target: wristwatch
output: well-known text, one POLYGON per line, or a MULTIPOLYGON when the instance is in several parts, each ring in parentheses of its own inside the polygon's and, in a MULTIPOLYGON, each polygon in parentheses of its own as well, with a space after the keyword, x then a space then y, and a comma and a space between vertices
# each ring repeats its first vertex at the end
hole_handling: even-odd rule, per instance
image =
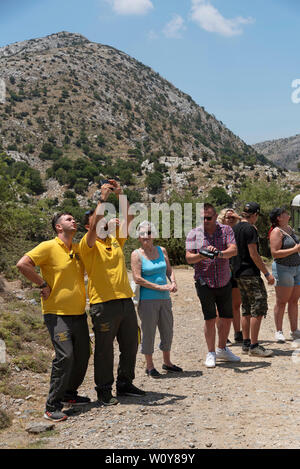
POLYGON ((48 285, 46 281, 45 281, 38 287, 41 289, 46 288, 48 285))

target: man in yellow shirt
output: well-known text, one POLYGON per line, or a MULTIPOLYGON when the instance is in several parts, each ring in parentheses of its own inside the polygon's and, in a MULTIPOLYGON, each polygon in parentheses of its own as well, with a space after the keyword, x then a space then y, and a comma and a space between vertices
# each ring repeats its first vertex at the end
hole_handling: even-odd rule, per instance
MULTIPOLYGON (((132 383, 135 376, 134 372, 138 345, 138 329, 136 313, 132 300, 133 293, 129 283, 123 252, 123 248, 127 238, 122 235, 121 228, 117 227, 115 236, 106 232, 100 238, 97 234, 97 225, 103 217, 101 206, 107 199, 110 193, 114 192, 119 197, 122 193, 120 185, 114 180, 110 180, 101 186, 101 196, 96 210, 87 213, 85 224, 88 231, 80 243, 80 252, 89 278, 88 283, 88 291, 90 303, 90 314, 92 319, 95 336, 94 372, 98 401, 104 405, 113 405, 118 403, 117 399, 112 396, 112 385, 114 381, 113 370, 114 358, 113 342, 116 337, 119 343, 120 353, 117 381, 117 395, 136 396, 144 396, 145 392, 135 387, 132 383)), ((128 215, 128 202, 127 206, 122 209, 126 211, 127 228, 133 217, 128 215)))
POLYGON ((43 242, 27 253, 19 261, 17 266, 21 273, 29 280, 38 285, 41 291, 41 302, 44 321, 49 331, 55 352, 55 357, 52 364, 49 395, 47 399, 44 417, 53 421, 62 421, 67 419, 67 415, 62 412, 63 404, 81 405, 90 402, 89 398, 78 395, 77 390, 82 383, 87 369, 90 352, 89 332, 85 310, 86 304, 86 298, 84 280, 84 266, 80 258, 78 244, 72 243, 77 227, 75 220, 70 213, 59 213, 52 218, 52 226, 57 235, 54 239, 43 242), (36 271, 35 266, 40 266, 41 276, 36 271))

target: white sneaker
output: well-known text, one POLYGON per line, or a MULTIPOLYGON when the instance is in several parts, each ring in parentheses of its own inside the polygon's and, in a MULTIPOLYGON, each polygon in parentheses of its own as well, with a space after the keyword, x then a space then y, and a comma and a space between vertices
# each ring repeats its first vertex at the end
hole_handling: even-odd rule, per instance
POLYGON ((217 347, 216 352, 216 358, 219 359, 226 361, 233 362, 239 362, 241 361, 240 357, 239 357, 232 353, 230 349, 227 347, 226 347, 223 349, 217 347))
POLYGON ((205 366, 208 368, 214 368, 216 365, 216 353, 214 352, 208 352, 206 357, 205 366))
POLYGON ((294 330, 296 331, 290 331, 290 336, 293 340, 300 339, 300 330, 298 329, 294 330))
POLYGON ((285 343, 285 338, 282 331, 276 331, 275 335, 275 339, 277 343, 285 343))

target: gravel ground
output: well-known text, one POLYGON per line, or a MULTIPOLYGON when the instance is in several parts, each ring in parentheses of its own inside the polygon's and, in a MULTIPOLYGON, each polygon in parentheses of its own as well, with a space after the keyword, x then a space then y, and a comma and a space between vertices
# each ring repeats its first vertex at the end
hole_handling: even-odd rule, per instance
MULTIPOLYGON (((300 406, 299 381, 300 363, 293 343, 289 340, 284 344, 275 344, 273 315, 274 297, 274 288, 266 285, 269 297, 269 314, 263 321, 260 336, 261 343, 275 352, 272 358, 259 358, 242 355, 240 346, 232 345, 232 351, 241 357, 242 361, 237 364, 219 362, 215 369, 207 369, 204 364, 206 348, 203 332, 203 318, 199 302, 194 289, 193 269, 175 269, 179 290, 172 298, 175 324, 172 352, 173 362, 185 370, 180 374, 163 374, 162 378, 156 380, 145 376, 145 364, 140 351, 137 358, 135 385, 147 391, 146 397, 137 398, 121 397, 119 405, 107 408, 97 406, 93 378, 93 356, 90 361, 88 373, 79 393, 90 396, 92 403, 80 409, 68 409, 69 420, 55 425, 55 430, 37 435, 30 435, 25 428, 30 424, 43 421, 44 400, 48 390, 49 374, 41 375, 25 372, 16 372, 15 378, 29 390, 26 399, 12 399, 0 394, 0 406, 10 411, 14 416, 13 425, 0 433, 0 448, 22 448, 75 449, 200 449, 204 448, 221 449, 267 449, 298 448, 300 443, 300 417, 298 413, 300 406)), ((154 358, 156 367, 161 371, 162 357, 158 348, 159 340, 157 336, 154 358)), ((289 326, 287 315, 284 320, 284 332, 288 338, 289 326)), ((118 352, 116 343, 115 361, 117 366, 118 352)), ((229 337, 233 341, 233 330, 229 337)))

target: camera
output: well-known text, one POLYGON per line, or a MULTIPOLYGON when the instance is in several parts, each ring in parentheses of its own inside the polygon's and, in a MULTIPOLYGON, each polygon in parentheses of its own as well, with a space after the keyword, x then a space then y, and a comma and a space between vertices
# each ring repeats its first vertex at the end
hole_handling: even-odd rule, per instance
POLYGON ((199 249, 199 254, 200 254, 205 257, 212 259, 215 259, 219 254, 219 250, 213 251, 212 251, 205 249, 201 249, 200 251, 199 249))
POLYGON ((103 179, 105 180, 101 180, 100 183, 100 187, 101 187, 105 184, 110 184, 110 188, 113 192, 115 189, 116 188, 112 185, 111 184, 109 180, 107 179, 103 179))

